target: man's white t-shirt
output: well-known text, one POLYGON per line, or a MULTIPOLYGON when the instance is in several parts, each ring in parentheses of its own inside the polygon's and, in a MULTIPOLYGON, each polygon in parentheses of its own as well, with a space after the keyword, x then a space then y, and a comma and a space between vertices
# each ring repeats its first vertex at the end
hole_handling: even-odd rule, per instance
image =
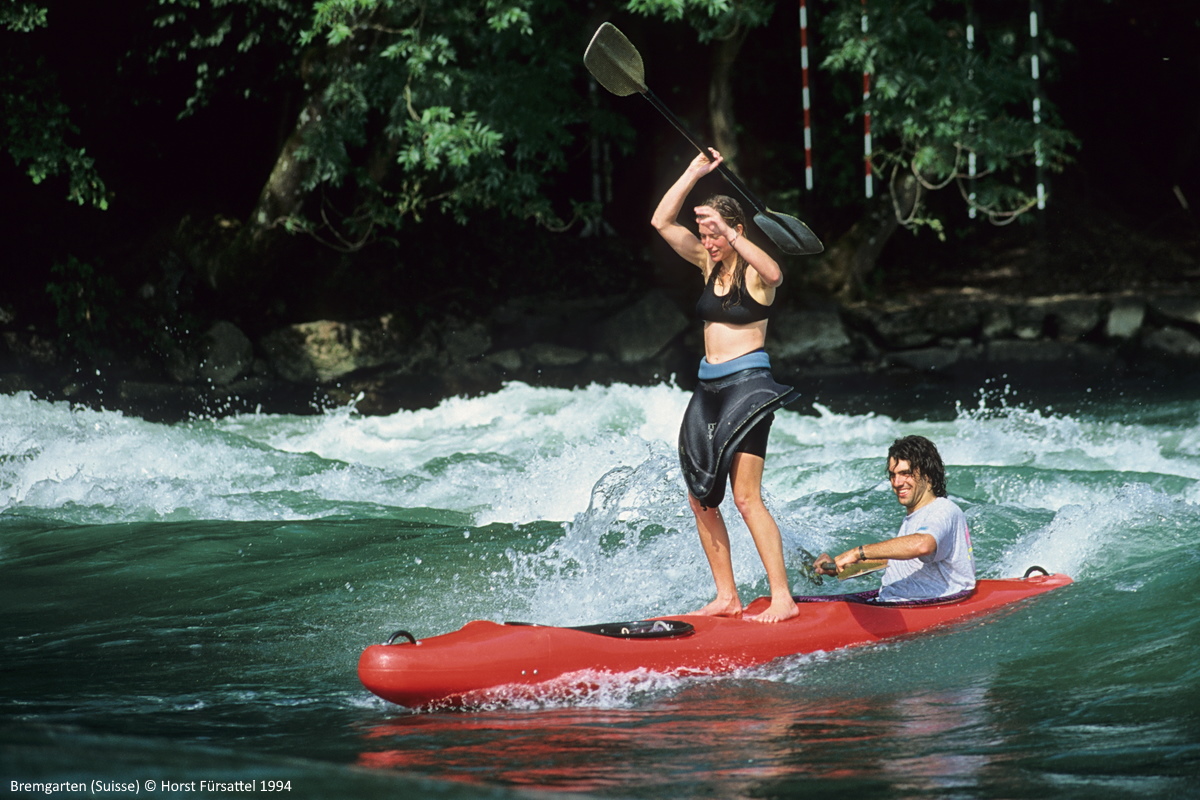
POLYGON ((936 550, 933 554, 913 559, 892 559, 884 573, 879 599, 883 601, 923 600, 947 596, 975 588, 975 568, 968 526, 964 513, 955 503, 944 497, 939 497, 927 505, 907 516, 902 523, 898 536, 920 533, 932 535, 936 542, 936 550))

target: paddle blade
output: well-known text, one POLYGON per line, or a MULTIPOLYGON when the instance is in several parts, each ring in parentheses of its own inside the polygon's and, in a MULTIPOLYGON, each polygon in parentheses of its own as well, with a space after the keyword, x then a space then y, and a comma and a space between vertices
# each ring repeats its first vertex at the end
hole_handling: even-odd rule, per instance
POLYGON ((631 42, 611 23, 605 22, 598 28, 584 54, 585 66, 604 88, 620 97, 646 91, 643 62, 640 54, 631 42))
POLYGON ((870 574, 886 568, 888 565, 888 560, 870 560, 851 564, 844 568, 838 575, 839 580, 844 580, 870 574))
POLYGON ((790 255, 811 255, 823 252, 824 246, 807 225, 792 216, 763 209, 753 217, 754 221, 767 237, 784 253, 790 255))

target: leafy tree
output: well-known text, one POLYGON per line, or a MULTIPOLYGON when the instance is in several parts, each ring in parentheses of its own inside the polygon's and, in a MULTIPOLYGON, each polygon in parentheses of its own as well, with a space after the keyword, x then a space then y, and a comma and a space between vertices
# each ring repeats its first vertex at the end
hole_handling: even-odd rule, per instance
POLYGON ((155 0, 147 6, 147 18, 155 34, 145 35, 132 59, 143 62, 155 73, 179 71, 190 78, 190 91, 176 113, 180 119, 193 116, 207 107, 220 94, 266 99, 281 87, 295 82, 302 55, 300 37, 312 13, 304 4, 285 0, 155 0))
MULTIPOLYGON (((1040 122, 1032 114, 1037 87, 1031 76, 1027 9, 997 5, 990 16, 976 19, 974 42, 968 39, 966 28, 972 5, 968 0, 868 0, 868 4, 839 0, 824 7, 822 33, 828 53, 820 66, 829 72, 872 76, 869 98, 856 104, 846 118, 854 123, 870 112, 873 149, 870 160, 885 189, 860 222, 824 256, 818 274, 828 290, 843 294, 853 293, 873 267, 881 249, 898 227, 931 228, 944 238, 945 214, 926 203, 930 192, 954 186, 965 203, 997 224, 1006 224, 1035 207, 1037 170, 1061 171, 1079 141, 1062 126, 1052 103, 1040 96, 1040 122), (974 157, 974 175, 967 167, 974 157)), ((1049 45, 1039 55, 1043 78, 1053 64, 1054 48, 1068 46, 1042 33, 1049 45)))
MULTIPOLYGON (((832 293, 851 294, 858 290, 892 234, 900 227, 929 228, 943 235, 946 214, 927 203, 929 192, 956 186, 964 202, 997 224, 1010 222, 1035 205, 1035 163, 1047 171, 1061 171, 1078 141, 1062 125, 1051 102, 1039 96, 1041 120, 1035 124, 1031 113, 1036 87, 1030 76, 1028 20, 1025 8, 995 3, 979 21, 975 43, 969 46, 965 29, 971 0, 866 0, 815 0, 809 4, 811 19, 818 22, 824 56, 818 68, 828 76, 848 75, 847 88, 865 72, 871 75, 872 89, 866 101, 847 92, 841 98, 848 122, 857 128, 865 112, 872 114, 873 169, 884 181, 880 198, 864 207, 862 219, 811 264, 815 282, 832 293), (977 170, 970 175, 967 165, 973 155, 977 170), (869 21, 863 33, 863 13, 869 21)), ((687 19, 701 42, 715 45, 709 104, 715 140, 726 156, 737 153, 729 75, 748 31, 768 23, 775 5, 752 0, 626 0, 626 9, 668 20, 687 19)), ((1046 42, 1039 63, 1044 74, 1053 66, 1054 50, 1068 46, 1041 32, 1046 42)), ((842 186, 862 186, 858 181, 841 180, 842 186)), ((843 194, 837 202, 858 202, 843 194)))
POLYGON ((567 0, 488 0, 474 4, 445 0, 319 0, 310 26, 303 34, 307 102, 263 192, 251 221, 259 233, 279 225, 311 232, 344 249, 354 250, 380 231, 394 231, 434 210, 464 220, 472 209, 495 208, 551 226, 561 226, 560 214, 547 197, 555 176, 566 169, 567 148, 591 114, 584 102, 579 61, 580 18, 567 0))
POLYGON ((28 35, 48 25, 48 9, 37 2, 14 2, 0 7, 0 29, 9 31, 3 38, 9 42, 0 58, 0 107, 5 122, 0 132, 0 149, 7 151, 35 185, 55 176, 65 174, 68 183, 67 198, 73 202, 102 209, 109 207, 107 189, 86 149, 77 144, 81 132, 71 119, 70 107, 61 99, 56 74, 45 69, 44 60, 35 54, 27 40, 28 35))
MULTIPOLYGON (((965 32, 969 4, 961 0, 872 0, 869 10, 870 33, 861 34, 861 10, 841 5, 825 25, 837 45, 822 64, 833 72, 869 73, 873 76, 870 98, 851 116, 852 120, 866 110, 872 114, 873 131, 881 140, 871 159, 890 182, 910 173, 923 191, 954 185, 970 205, 996 222, 1007 222, 1034 206, 1036 199, 1024 186, 1036 158, 1052 171, 1060 171, 1069 160, 1068 151, 1079 143, 1072 134, 1061 128, 1053 106, 1041 98, 1041 122, 1035 122, 1030 111, 1036 88, 1030 77, 1030 54, 1018 25, 1028 25, 1023 15, 992 21, 989 27, 979 29, 987 36, 971 46, 965 32), (974 153, 980 168, 973 182, 966 171, 967 156, 974 153)), ((937 225, 938 220, 920 217, 919 203, 907 214, 906 223, 937 225)), ((1042 52, 1041 68, 1048 64, 1042 52)))
MULTIPOLYGON (((634 135, 623 110, 592 102, 580 55, 602 11, 567 0, 334 0, 125 0, 120 6, 123 81, 121 102, 168 108, 170 117, 195 121, 227 97, 254 97, 287 119, 271 169, 230 158, 231 165, 266 178, 237 246, 272 244, 272 230, 303 231, 348 252, 438 214, 462 220, 489 208, 557 230, 583 215, 595 223, 602 194, 586 191, 603 158, 593 156, 600 140, 628 149, 634 135)), ((862 0, 810 0, 810 17, 819 23, 825 75, 849 76, 844 106, 850 120, 873 113, 875 169, 888 179, 879 204, 864 207, 862 221, 830 247, 815 271, 829 291, 853 292, 873 267, 882 245, 899 226, 944 228, 946 211, 928 200, 935 187, 958 187, 964 199, 999 221, 1016 217, 1029 203, 1034 158, 1050 169, 1060 169, 1075 143, 1043 97, 1041 124, 1033 125, 1028 111, 1032 98, 1023 10, 989 0, 973 50, 964 39, 967 0, 868 0, 869 33, 861 33, 862 0), (874 90, 865 107, 848 91, 863 70, 873 75, 874 90), (974 153, 979 175, 969 181, 963 164, 974 153)), ((14 45, 1 54, 0 98, 6 116, 0 143, 34 182, 64 174, 73 201, 102 208, 111 200, 72 112, 58 87, 72 77, 41 68, 36 35, 71 23, 56 0, 19 0, 0 9, 0 35, 14 45)), ((731 161, 738 155, 734 91, 761 92, 750 100, 779 96, 778 88, 734 80, 740 70, 762 64, 762 52, 746 52, 747 38, 768 24, 794 25, 794 10, 765 0, 621 0, 608 7, 648 18, 665 40, 678 42, 682 31, 713 54, 707 105, 715 143, 731 161)), ((252 271, 261 263, 255 246, 250 258, 209 256, 218 269, 252 271)), ((746 116, 771 106, 746 103, 746 116)), ((106 98, 88 100, 95 115, 106 98)), ((93 80, 86 89, 110 89, 93 80)), ((129 122, 114 118, 113 130, 129 122)))

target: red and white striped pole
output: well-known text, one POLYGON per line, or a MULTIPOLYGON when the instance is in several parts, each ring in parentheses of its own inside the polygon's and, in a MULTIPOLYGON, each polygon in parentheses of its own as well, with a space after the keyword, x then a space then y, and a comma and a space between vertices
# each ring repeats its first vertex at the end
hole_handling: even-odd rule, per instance
MULTIPOLYGON (((871 156, 872 147, 871 140, 871 114, 866 108, 866 104, 870 97, 870 89, 871 77, 869 71, 864 70, 863 75, 864 130, 864 148, 865 196, 869 199, 873 197, 873 182, 871 156)), ((862 0, 861 28, 865 40, 868 31, 867 0, 862 0)))
POLYGON ((812 152, 811 121, 811 109, 809 79, 809 60, 808 56, 806 0, 799 0, 799 16, 801 55, 802 79, 802 93, 805 159, 805 182, 807 190, 812 190, 814 186, 812 152))
POLYGON ((1031 75, 1034 84, 1033 91, 1032 109, 1035 128, 1035 162, 1037 173, 1037 205, 1039 209, 1044 209, 1046 205, 1046 198, 1043 167, 1044 163, 1039 130, 1041 122, 1041 104, 1040 100, 1039 71, 1038 9, 1037 0, 1030 0, 1031 75))
MULTIPOLYGON (((971 189, 968 196, 968 213, 970 219, 975 219, 977 215, 975 205, 976 193, 974 189, 977 172, 977 161, 975 149, 974 136, 972 140, 968 152, 968 178, 971 189)), ((968 19, 966 29, 966 42, 969 63, 973 55, 975 39, 975 31, 973 7, 968 3, 968 19)), ((973 68, 968 67, 968 81, 973 81, 973 68)), ((974 124, 972 121, 969 128, 970 133, 974 134, 974 124)))

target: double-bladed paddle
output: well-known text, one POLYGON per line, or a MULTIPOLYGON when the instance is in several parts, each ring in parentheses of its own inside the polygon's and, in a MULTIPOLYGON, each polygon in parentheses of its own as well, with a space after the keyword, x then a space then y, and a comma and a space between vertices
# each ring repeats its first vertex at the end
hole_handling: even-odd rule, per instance
MULTIPOLYGON (((636 92, 641 94, 664 115, 685 138, 702 153, 708 152, 655 94, 645 84, 643 62, 639 52, 623 33, 606 21, 598 28, 584 54, 584 63, 593 76, 609 91, 619 96, 627 96, 636 92)), ((794 217, 769 210, 733 172, 720 163, 718 170, 756 210, 754 221, 782 252, 791 255, 808 255, 820 253, 824 248, 822 243, 804 223, 794 217)))

